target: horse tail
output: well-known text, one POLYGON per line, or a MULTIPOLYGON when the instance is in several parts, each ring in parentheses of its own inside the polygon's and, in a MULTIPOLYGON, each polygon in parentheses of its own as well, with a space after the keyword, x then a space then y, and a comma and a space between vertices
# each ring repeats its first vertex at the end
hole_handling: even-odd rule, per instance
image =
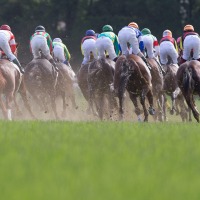
POLYGON ((6 83, 6 81, 1 71, 0 72, 0 91, 3 91, 5 87, 6 83))
POLYGON ((186 68, 184 72, 183 82, 182 86, 183 85, 184 92, 186 93, 192 90, 192 73, 191 69, 187 68, 186 68))
POLYGON ((125 63, 126 61, 127 63, 127 60, 123 60, 125 61, 122 63, 122 68, 120 77, 119 84, 118 95, 122 97, 124 95, 128 80, 130 75, 129 70, 125 63))

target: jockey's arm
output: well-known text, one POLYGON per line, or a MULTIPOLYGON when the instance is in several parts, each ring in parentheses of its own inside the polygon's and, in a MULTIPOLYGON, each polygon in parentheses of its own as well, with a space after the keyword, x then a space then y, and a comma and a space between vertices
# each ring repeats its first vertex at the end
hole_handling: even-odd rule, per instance
POLYGON ((49 34, 48 33, 46 40, 47 38, 47 42, 51 55, 53 52, 53 45, 52 40, 49 34))
POLYGON ((11 40, 9 42, 10 47, 13 54, 15 53, 16 49, 16 44, 15 40, 14 35, 11 37, 11 40))
POLYGON ((64 44, 64 50, 65 58, 69 61, 71 58, 71 56, 66 46, 64 44))
POLYGON ((154 37, 154 41, 153 44, 155 51, 155 57, 157 57, 160 53, 160 49, 158 41, 156 37, 154 37))

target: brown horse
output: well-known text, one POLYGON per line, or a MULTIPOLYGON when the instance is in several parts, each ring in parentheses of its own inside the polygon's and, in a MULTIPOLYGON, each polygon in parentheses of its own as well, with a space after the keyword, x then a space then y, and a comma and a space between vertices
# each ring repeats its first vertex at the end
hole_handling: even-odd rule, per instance
POLYGON ((12 102, 13 100, 15 104, 15 108, 18 114, 20 112, 19 107, 16 101, 16 95, 17 91, 19 91, 21 95, 26 108, 27 108, 32 117, 35 118, 30 108, 26 94, 26 90, 25 92, 24 87, 23 80, 21 83, 22 78, 18 68, 13 63, 6 59, 1 59, 0 62, 0 105, 3 112, 3 115, 5 119, 12 120, 12 102), (2 95, 5 95, 6 105, 4 102, 2 98, 2 95))
POLYGON ((156 60, 155 59, 147 58, 147 60, 150 66, 151 66, 151 70, 150 70, 152 78, 152 90, 155 101, 156 99, 157 105, 157 111, 154 116, 154 119, 158 119, 159 121, 163 121, 164 115, 163 117, 164 101, 163 90, 164 82, 162 72, 156 60))
POLYGON ((141 121, 141 111, 139 107, 138 106, 137 99, 138 95, 143 108, 145 119, 144 117, 144 121, 148 121, 148 112, 146 107, 145 100, 146 96, 147 96, 149 103, 150 107, 149 108, 149 113, 154 116, 155 112, 155 111, 153 107, 153 96, 152 92, 151 75, 149 71, 149 74, 145 67, 145 64, 142 59, 138 56, 134 55, 130 55, 126 56, 123 55, 118 58, 115 68, 114 85, 115 93, 116 93, 119 99, 119 103, 120 109, 119 108, 120 119, 123 119, 124 115, 124 98, 125 88, 128 92, 130 97, 135 107, 135 112, 138 117, 138 121, 141 121))
POLYGON ((67 97, 71 100, 73 108, 77 109, 78 108, 75 101, 75 98, 73 86, 76 81, 76 77, 74 72, 70 67, 63 63, 59 62, 57 62, 57 66, 59 70, 58 79, 56 87, 56 96, 61 95, 63 102, 63 109, 62 116, 65 117, 66 115, 66 110, 67 106, 66 101, 66 97, 67 97))
POLYGON ((187 104, 192 111, 193 113, 194 118, 199 122, 199 113, 195 104, 194 98, 193 95, 195 94, 200 95, 200 62, 195 60, 191 60, 193 61, 186 62, 182 64, 179 68, 177 72, 177 76, 178 84, 187 103, 187 104))
MULTIPOLYGON (((108 58, 100 58, 96 60, 93 60, 89 66, 88 71, 88 82, 89 96, 89 100, 92 110, 93 108, 93 103, 95 104, 99 117, 102 121, 104 113, 104 102, 105 98, 107 98, 109 105, 110 113, 110 117, 112 117, 112 112, 115 107, 117 107, 117 103, 115 98, 114 97, 114 93, 111 89, 111 84, 113 83, 114 77, 114 70, 115 62, 108 58)), ((95 113, 95 111, 92 112, 95 113)))
MULTIPOLYGON (((177 82, 177 78, 176 75, 178 70, 178 66, 176 65, 171 64, 163 66, 165 71, 166 71, 166 75, 164 77, 164 83, 163 92, 170 96, 171 97, 172 105, 170 112, 171 115, 173 115, 175 111, 177 115, 180 114, 181 116, 182 121, 187 121, 188 119, 187 108, 184 101, 184 98, 181 92, 177 82)), ((164 108, 165 118, 166 121, 166 105, 164 108)), ((164 96, 165 98, 165 105, 167 101, 167 100, 166 96, 164 96)))
POLYGON ((50 98, 51 106, 53 110, 56 119, 60 119, 58 117, 55 100, 56 96, 56 92, 55 88, 57 83, 57 74, 54 69, 50 62, 46 59, 40 58, 42 59, 34 59, 29 63, 27 65, 25 69, 24 78, 25 87, 39 106, 40 106, 40 108, 45 110, 46 113, 48 110, 47 101, 49 96, 50 98))

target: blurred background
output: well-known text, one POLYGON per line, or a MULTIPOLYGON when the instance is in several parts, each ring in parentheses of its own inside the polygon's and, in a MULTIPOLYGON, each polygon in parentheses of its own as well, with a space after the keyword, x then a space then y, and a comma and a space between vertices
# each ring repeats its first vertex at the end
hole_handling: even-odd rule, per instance
POLYGON ((169 29, 172 31, 174 38, 179 37, 184 26, 189 23, 193 25, 196 32, 200 32, 200 0, 167 0, 165 1, 153 0, 76 0, 0 0, 0 24, 7 24, 11 26, 12 31, 15 35, 17 43, 20 43, 19 50, 19 59, 24 66, 33 59, 29 49, 29 39, 37 25, 41 25, 45 26, 47 32, 51 35, 52 39, 59 36, 67 46, 72 56, 71 65, 76 72, 79 68, 82 60, 80 45, 81 40, 87 29, 93 29, 97 32, 101 32, 102 25, 109 24, 114 27, 114 31, 117 35, 120 29, 132 21, 138 23, 140 30, 146 27, 150 29, 155 36, 160 39, 164 30, 169 29))

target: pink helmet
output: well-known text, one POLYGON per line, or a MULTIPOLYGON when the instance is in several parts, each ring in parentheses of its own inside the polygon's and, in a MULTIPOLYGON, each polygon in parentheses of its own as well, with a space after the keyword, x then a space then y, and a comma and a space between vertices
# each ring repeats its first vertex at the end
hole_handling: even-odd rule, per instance
POLYGON ((6 25, 2 25, 0 28, 0 30, 6 30, 11 31, 11 30, 10 26, 5 24, 6 25))

